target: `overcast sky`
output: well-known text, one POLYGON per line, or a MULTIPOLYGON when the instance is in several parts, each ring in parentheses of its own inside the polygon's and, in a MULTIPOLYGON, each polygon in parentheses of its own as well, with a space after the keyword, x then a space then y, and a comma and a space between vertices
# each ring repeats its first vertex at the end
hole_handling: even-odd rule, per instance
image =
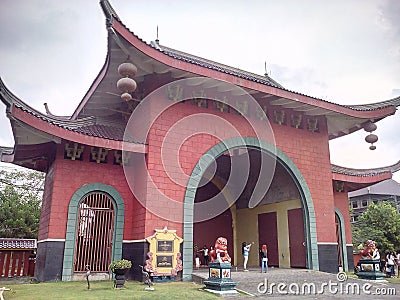
MULTIPOLYGON (((341 104, 363 104, 386 100, 400 95, 400 0, 346 0, 324 1, 316 0, 204 1, 153 1, 109 0, 126 26, 146 42, 156 39, 156 29, 158 25, 160 44, 259 74, 263 74, 265 60, 269 75, 288 89, 341 104)), ((104 16, 97 0, 71 0, 65 1, 43 0, 0 0, 0 75, 7 86, 17 96, 36 109, 44 111, 43 103, 47 102, 53 114, 71 115, 105 62, 107 47, 107 35, 104 16)), ((391 165, 400 160, 400 112, 378 123, 376 150, 370 151, 364 139, 367 133, 361 131, 330 142, 332 163, 353 168, 369 168, 391 165)), ((0 116, 0 146, 13 146, 13 135, 3 107, 0 116)), ((400 171, 393 177, 400 182, 400 171)))

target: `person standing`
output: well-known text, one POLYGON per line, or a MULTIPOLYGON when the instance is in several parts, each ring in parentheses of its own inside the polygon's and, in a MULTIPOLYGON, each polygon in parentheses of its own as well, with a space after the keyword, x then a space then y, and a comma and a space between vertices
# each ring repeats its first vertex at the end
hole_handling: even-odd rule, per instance
POLYGON ((264 273, 264 267, 265 269, 265 273, 269 272, 268 271, 268 261, 267 250, 267 246, 264 244, 263 244, 260 250, 261 268, 261 273, 264 273))
POLYGON ((246 244, 246 242, 243 242, 242 245, 242 252, 244 259, 244 271, 248 271, 247 268, 248 257, 249 255, 250 249, 252 244, 254 244, 254 242, 253 242, 250 244, 246 244))
POLYGON ((398 269, 397 272, 397 276, 399 279, 400 273, 400 250, 398 250, 397 253, 396 257, 397 269, 398 269))
POLYGON ((198 270, 200 267, 200 259, 198 255, 199 254, 196 254, 195 261, 196 269, 198 270))
POLYGON ((205 244, 202 249, 199 251, 203 252, 204 264, 204 265, 208 266, 209 262, 209 250, 207 246, 205 244))
POLYGON ((375 260, 380 260, 380 254, 378 248, 375 247, 371 256, 372 259, 375 260))
POLYGON ((387 275, 389 275, 386 277, 394 277, 394 264, 395 259, 393 253, 394 252, 389 252, 386 256, 387 275))

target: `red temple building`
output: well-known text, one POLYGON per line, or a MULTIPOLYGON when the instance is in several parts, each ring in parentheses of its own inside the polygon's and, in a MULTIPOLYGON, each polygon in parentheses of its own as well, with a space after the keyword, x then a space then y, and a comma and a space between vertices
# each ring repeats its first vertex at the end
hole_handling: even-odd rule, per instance
MULTIPOLYGON (((255 243, 254 248, 268 244, 269 265, 284 268, 304 268, 329 272, 353 269, 352 242, 348 196, 348 192, 391 178, 400 165, 365 170, 357 170, 332 165, 330 160, 329 141, 359 130, 373 131, 378 121, 395 113, 400 97, 369 105, 340 105, 288 90, 267 75, 261 76, 163 46, 158 41, 146 43, 125 26, 107 0, 100 0, 108 31, 107 60, 71 117, 54 116, 48 109, 46 114, 39 112, 17 97, 0 80, 0 99, 5 105, 16 143, 13 148, 1 148, 1 160, 46 173, 38 242, 35 275, 39 281, 80 279, 88 264, 93 274, 107 278, 111 261, 123 258, 131 260, 133 264, 129 277, 135 279, 141 278, 139 265, 144 263, 149 247, 147 240, 157 230, 168 228, 184 239, 179 250, 183 260, 182 280, 191 280, 195 247, 211 246, 219 236, 226 237, 233 265, 242 265, 241 245, 243 241, 255 243)), ((249 266, 259 265, 258 251, 250 251, 249 266)), ((370 133, 368 142, 375 143, 374 135, 370 133)))

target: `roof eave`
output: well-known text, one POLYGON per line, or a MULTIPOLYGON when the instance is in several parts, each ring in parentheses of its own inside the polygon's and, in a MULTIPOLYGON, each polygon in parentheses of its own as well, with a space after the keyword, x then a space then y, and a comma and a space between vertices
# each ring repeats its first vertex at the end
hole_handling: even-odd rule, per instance
POLYGON ((147 146, 144 144, 122 141, 105 139, 100 137, 92 136, 88 136, 48 122, 39 118, 38 117, 27 112, 20 108, 14 106, 12 110, 12 117, 18 120, 31 127, 48 134, 67 140, 92 146, 105 148, 110 149, 129 151, 129 152, 146 153, 147 151, 147 146))
POLYGON ((332 180, 337 181, 346 182, 347 191, 352 191, 357 190, 388 179, 391 179, 394 173, 400 170, 400 160, 398 162, 392 165, 378 168, 368 169, 355 169, 342 167, 332 164, 332 180))
POLYGON ((396 107, 392 105, 387 105, 384 107, 378 107, 368 110, 362 110, 354 109, 350 106, 345 106, 329 102, 316 98, 290 91, 283 88, 271 86, 241 78, 215 70, 207 68, 177 59, 167 55, 160 50, 143 41, 129 30, 119 19, 112 19, 112 28, 131 45, 151 58, 156 60, 170 67, 183 71, 192 73, 200 76, 209 77, 219 80, 226 81, 236 85, 263 93, 275 95, 279 97, 296 101, 345 115, 366 120, 373 119, 381 119, 395 113, 396 107))

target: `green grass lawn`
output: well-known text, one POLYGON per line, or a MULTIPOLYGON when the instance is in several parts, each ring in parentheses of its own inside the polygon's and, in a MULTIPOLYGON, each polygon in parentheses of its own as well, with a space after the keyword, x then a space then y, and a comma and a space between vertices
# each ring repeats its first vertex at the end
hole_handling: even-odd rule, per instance
MULTIPOLYGON (((400 284, 400 278, 396 277, 397 278, 387 278, 385 277, 384 279, 391 283, 396 284, 400 284)), ((346 274, 347 274, 349 278, 358 278, 358 276, 353 273, 355 272, 346 272, 346 274)))
POLYGON ((153 285, 155 291, 144 291, 146 286, 142 283, 134 281, 126 281, 125 288, 119 289, 114 289, 112 281, 101 281, 91 282, 91 290, 87 290, 87 286, 86 282, 48 282, 35 284, 23 283, 16 281, 0 281, 0 287, 6 287, 12 289, 9 291, 5 291, 3 295, 6 300, 16 299, 21 300, 41 299, 45 300, 52 299, 83 299, 87 300, 94 299, 144 299, 213 299, 220 298, 203 290, 204 285, 196 284, 189 282, 157 283, 153 285))

